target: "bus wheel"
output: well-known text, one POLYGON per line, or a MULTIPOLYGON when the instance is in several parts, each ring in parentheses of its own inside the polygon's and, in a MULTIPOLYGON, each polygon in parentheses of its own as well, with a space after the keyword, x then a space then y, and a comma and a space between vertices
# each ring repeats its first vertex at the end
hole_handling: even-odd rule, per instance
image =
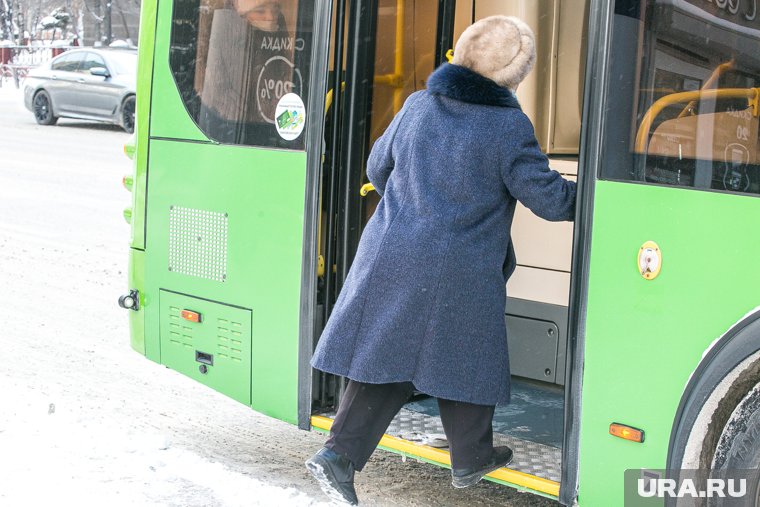
POLYGON ((134 95, 133 95, 126 98, 122 106, 121 124, 123 129, 128 133, 133 133, 135 125, 135 107, 136 101, 134 95))
POLYGON ((726 505, 738 505, 737 500, 742 505, 760 507, 760 484, 758 475, 760 470, 760 382, 740 401, 724 427, 714 453, 711 469, 713 477, 724 477, 725 472, 734 470, 755 471, 755 475, 750 477, 746 484, 746 496, 742 499, 718 498, 709 505, 721 506, 726 505))
POLYGON ((53 125, 57 122, 58 117, 54 116, 53 111, 52 102, 49 95, 46 91, 41 90, 34 96, 33 103, 33 109, 36 122, 41 125, 53 125))

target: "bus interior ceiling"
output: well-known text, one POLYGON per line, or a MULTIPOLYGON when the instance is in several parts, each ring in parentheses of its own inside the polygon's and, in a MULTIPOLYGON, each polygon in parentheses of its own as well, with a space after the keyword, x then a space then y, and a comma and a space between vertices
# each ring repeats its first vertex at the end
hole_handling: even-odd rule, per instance
MULTIPOLYGON (((358 188, 367 181, 365 169, 370 147, 386 128, 409 94, 425 88, 425 81, 466 27, 478 19, 497 14, 520 16, 536 33, 537 60, 535 69, 521 85, 516 96, 532 121, 540 144, 549 157, 551 167, 573 180, 577 175, 587 28, 588 0, 370 0, 334 0, 325 128, 325 142, 319 230, 318 319, 315 331, 315 346, 350 265, 364 224, 371 216, 380 198, 374 191, 361 198, 358 188), (353 86, 355 82, 374 83, 370 86, 353 86)), ((559 482, 561 456, 569 294, 573 228, 569 222, 544 222, 518 203, 512 234, 518 266, 507 286, 508 301, 505 314, 513 379, 512 403, 497 408, 494 420, 495 442, 513 446, 517 454, 512 468, 559 482)), ((436 401, 418 395, 407 404, 388 430, 389 435, 435 446, 445 444, 436 401)), ((314 371, 313 393, 315 414, 333 415, 346 380, 314 371)))

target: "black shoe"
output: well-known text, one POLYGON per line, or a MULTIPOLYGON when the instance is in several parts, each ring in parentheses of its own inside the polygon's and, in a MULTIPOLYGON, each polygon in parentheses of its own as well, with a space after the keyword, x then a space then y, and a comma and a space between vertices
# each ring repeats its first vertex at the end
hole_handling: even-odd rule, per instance
POLYGON ((471 486, 477 483, 486 475, 500 468, 505 466, 511 462, 513 457, 513 451, 507 446, 495 447, 490 461, 485 464, 481 467, 476 469, 468 468, 456 469, 452 468, 452 485, 456 488, 463 488, 471 486))
POLYGON ((322 490, 333 500, 351 505, 358 505, 358 499, 354 487, 354 467, 350 459, 336 453, 330 449, 324 447, 304 463, 306 467, 318 481, 322 490))

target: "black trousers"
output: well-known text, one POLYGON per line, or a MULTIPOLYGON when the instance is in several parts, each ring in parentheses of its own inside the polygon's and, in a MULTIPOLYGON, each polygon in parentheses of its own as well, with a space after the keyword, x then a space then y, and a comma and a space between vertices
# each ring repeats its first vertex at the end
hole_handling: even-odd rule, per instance
MULTIPOLYGON (((349 458, 358 472, 362 469, 375 449, 392 420, 411 396, 414 388, 412 383, 367 384, 350 380, 342 399, 327 442, 325 446, 349 458)), ((478 468, 489 461, 493 452, 493 439, 492 420, 495 407, 438 399, 439 408, 444 429, 448 440, 453 468, 478 468)))

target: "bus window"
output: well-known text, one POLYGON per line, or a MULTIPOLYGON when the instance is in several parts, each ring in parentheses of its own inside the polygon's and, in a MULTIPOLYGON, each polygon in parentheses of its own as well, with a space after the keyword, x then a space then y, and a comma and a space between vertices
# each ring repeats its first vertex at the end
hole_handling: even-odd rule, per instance
POLYGON ((170 66, 179 91, 188 112, 203 132, 212 140, 227 144, 237 144, 302 150, 304 146, 304 136, 300 135, 294 139, 279 134, 275 114, 282 97, 290 93, 298 95, 303 103, 307 103, 307 96, 313 3, 305 0, 174 0, 170 54, 170 66))
POLYGON ((620 104, 621 115, 607 120, 609 130, 617 141, 606 142, 602 178, 739 193, 760 194, 760 139, 758 130, 760 87, 760 26, 749 2, 736 9, 721 8, 718 3, 696 0, 674 3, 650 0, 632 8, 629 1, 617 1, 614 35, 621 41, 630 40, 627 52, 616 54, 612 64, 612 89, 630 90, 620 104))

